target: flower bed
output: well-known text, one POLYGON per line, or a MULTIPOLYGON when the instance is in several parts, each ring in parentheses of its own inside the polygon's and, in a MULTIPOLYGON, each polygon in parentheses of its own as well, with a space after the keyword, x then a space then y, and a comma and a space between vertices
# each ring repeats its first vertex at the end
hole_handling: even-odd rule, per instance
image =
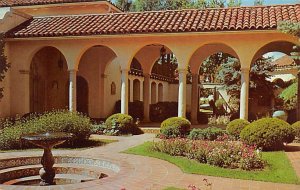
POLYGON ((256 146, 250 146, 238 141, 226 141, 228 140, 216 141, 190 140, 183 138, 174 138, 172 139, 164 139, 153 144, 153 150, 161 152, 166 153, 173 156, 181 156, 196 160, 201 163, 205 163, 216 166, 226 168, 239 168, 244 170, 248 170, 263 169, 266 163, 262 160, 260 152, 256 150, 256 146))

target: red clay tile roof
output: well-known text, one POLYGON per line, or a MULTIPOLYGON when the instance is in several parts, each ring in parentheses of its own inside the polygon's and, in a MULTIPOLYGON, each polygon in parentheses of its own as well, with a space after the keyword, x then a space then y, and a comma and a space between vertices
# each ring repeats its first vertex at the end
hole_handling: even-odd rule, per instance
POLYGON ((6 7, 23 6, 38 5, 55 4, 68 3, 85 2, 103 1, 106 1, 104 0, 1 0, 0 3, 0 7, 6 7))
POLYGON ((276 29, 278 21, 287 20, 296 22, 300 22, 300 4, 294 5, 279 5, 273 6, 251 7, 225 8, 196 10, 181 10, 153 12, 127 13, 122 13, 94 15, 60 16, 34 18, 14 29, 8 33, 8 37, 18 38, 23 37, 46 37, 69 36, 97 35, 128 34, 157 33, 201 32, 212 31, 258 30, 276 29))
POLYGON ((281 57, 272 62, 272 65, 275 65, 280 67, 285 66, 291 65, 295 64, 294 60, 289 56, 287 55, 285 55, 281 57))

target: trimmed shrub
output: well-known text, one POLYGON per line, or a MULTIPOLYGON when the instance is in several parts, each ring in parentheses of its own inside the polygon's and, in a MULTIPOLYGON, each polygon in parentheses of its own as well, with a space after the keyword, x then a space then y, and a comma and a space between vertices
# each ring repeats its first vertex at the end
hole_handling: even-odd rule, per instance
POLYGON ((130 115, 118 113, 119 114, 114 114, 112 115, 108 118, 107 119, 104 126, 101 126, 101 128, 105 128, 103 131, 104 134, 111 135, 134 134, 133 135, 143 134, 141 133, 143 133, 133 121, 133 119, 130 115))
POLYGON ((112 135, 127 134, 129 134, 133 125, 133 119, 130 115, 118 113, 116 114, 114 114, 107 118, 107 119, 105 122, 106 129, 105 133, 112 135))
POLYGON ((294 131, 295 137, 297 137, 299 141, 300 137, 300 121, 295 122, 293 125, 292 123, 292 127, 294 131))
POLYGON ((194 140, 208 140, 212 141, 217 139, 217 138, 226 134, 226 131, 216 127, 207 127, 209 128, 201 129, 194 129, 189 133, 188 138, 194 140))
POLYGON ((283 143, 289 143, 293 141, 294 137, 293 130, 291 126, 286 122, 282 120, 275 118, 264 118, 253 122, 244 128, 241 132, 240 136, 242 140, 243 141, 248 144, 253 145, 257 145, 255 146, 260 147, 265 150, 279 150, 283 149, 284 145, 283 143))
POLYGON ((248 125, 251 123, 246 120, 242 119, 236 119, 232 121, 227 125, 226 129, 229 135, 231 135, 238 139, 242 130, 248 125))
POLYGON ((179 117, 173 117, 168 119, 167 119, 161 123, 161 127, 160 132, 167 138, 182 137, 186 136, 186 135, 190 129, 191 125, 190 121, 187 120, 187 119, 179 117))
POLYGON ((0 149, 13 149, 24 148, 28 146, 20 144, 20 137, 23 135, 40 133, 51 132, 61 132, 72 133, 74 136, 70 143, 79 143, 88 139, 92 131, 92 126, 89 118, 79 113, 75 112, 71 112, 65 110, 59 111, 48 112, 44 114, 37 116, 32 116, 27 119, 21 119, 15 122, 11 127, 7 127, 3 129, 0 133, 0 149))

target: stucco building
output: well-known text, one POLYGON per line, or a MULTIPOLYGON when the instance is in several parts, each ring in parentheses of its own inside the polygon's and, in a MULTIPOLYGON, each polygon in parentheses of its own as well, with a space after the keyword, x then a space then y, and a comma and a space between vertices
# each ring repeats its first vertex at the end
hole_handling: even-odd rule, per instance
POLYGON ((4 87, 4 97, 0 103, 0 116, 4 117, 17 114, 22 115, 31 112, 38 112, 60 108, 84 111, 94 118, 104 118, 111 114, 117 100, 121 100, 121 113, 128 113, 128 102, 140 99, 144 104, 144 117, 147 122, 149 118, 149 104, 161 101, 178 101, 178 116, 185 116, 187 107, 191 110, 191 121, 196 123, 198 110, 199 74, 199 68, 202 62, 210 55, 219 52, 224 52, 232 55, 240 60, 241 70, 240 118, 248 118, 249 76, 249 70, 252 63, 267 52, 277 51, 289 54, 295 44, 300 45, 298 39, 292 36, 278 32, 276 28, 279 21, 286 20, 300 22, 300 4, 250 7, 241 7, 195 10, 153 11, 154 12, 125 13, 109 2, 97 0, 8 0, 0 2, 0 30, 6 33, 6 55, 11 66, 3 83, 4 87), (153 65, 161 56, 161 48, 165 48, 167 54, 171 53, 175 55, 178 63, 178 83, 171 83, 165 78, 151 74, 153 65), (135 73, 131 66, 134 59, 138 61, 142 68, 142 73, 135 73), (192 77, 192 84, 187 86, 186 78, 189 67, 192 77))

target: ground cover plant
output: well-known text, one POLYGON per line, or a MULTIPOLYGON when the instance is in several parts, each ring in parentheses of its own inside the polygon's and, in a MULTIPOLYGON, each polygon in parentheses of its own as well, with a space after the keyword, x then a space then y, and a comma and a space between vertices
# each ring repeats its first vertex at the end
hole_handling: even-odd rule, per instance
POLYGON ((60 110, 58 111, 47 112, 39 115, 31 115, 25 118, 22 118, 14 122, 7 121, 3 124, 4 126, 2 130, 0 130, 0 150, 27 148, 32 146, 28 143, 20 141, 22 135, 41 133, 50 132, 65 132, 73 134, 73 138, 67 142, 71 145, 80 144, 89 139, 89 137, 92 131, 92 126, 89 118, 79 113, 75 112, 70 112, 66 110, 60 110))
POLYGON ((254 170, 250 171, 246 170, 236 169, 223 168, 201 163, 195 160, 189 159, 185 157, 179 156, 171 156, 171 155, 153 150, 153 142, 148 142, 137 146, 124 151, 124 153, 139 155, 147 156, 162 159, 174 164, 180 168, 183 172, 188 173, 204 175, 232 178, 252 180, 265 181, 271 182, 282 183, 300 184, 300 182, 288 159, 286 155, 283 151, 265 152, 261 153, 263 162, 264 160, 267 164, 263 170, 254 170))
POLYGON ((160 141, 153 143, 153 150, 156 151, 166 153, 172 156, 182 156, 191 159, 199 161, 201 163, 205 163, 216 166, 220 167, 229 168, 239 168, 244 170, 248 170, 263 169, 266 163, 261 159, 261 155, 259 151, 257 151, 255 146, 250 146, 245 144, 241 142, 223 140, 215 141, 192 140, 180 138, 175 138, 173 139, 164 139, 160 141))

